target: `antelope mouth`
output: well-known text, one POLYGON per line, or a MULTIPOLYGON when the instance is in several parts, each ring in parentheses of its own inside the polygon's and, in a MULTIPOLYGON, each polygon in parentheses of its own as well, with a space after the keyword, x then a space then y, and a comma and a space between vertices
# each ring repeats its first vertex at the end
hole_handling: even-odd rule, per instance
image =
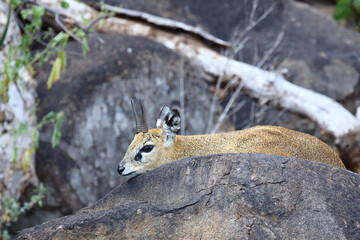
POLYGON ((139 175, 140 174, 134 171, 133 172, 125 173, 127 174, 122 174, 122 176, 126 178, 128 180, 133 178, 139 175))

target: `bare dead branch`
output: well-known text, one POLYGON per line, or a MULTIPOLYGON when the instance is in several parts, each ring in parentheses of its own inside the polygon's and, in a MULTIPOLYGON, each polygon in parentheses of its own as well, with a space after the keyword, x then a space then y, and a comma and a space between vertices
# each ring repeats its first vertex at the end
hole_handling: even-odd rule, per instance
MULTIPOLYGON (((232 41, 233 48, 227 49, 225 54, 228 58, 232 59, 242 50, 246 43, 251 37, 244 35, 247 33, 268 16, 273 10, 277 3, 274 4, 266 11, 254 22, 254 18, 258 5, 259 0, 254 0, 253 3, 251 12, 248 20, 249 24, 246 27, 242 32, 236 41, 232 41)), ((223 75, 217 79, 216 89, 213 96, 210 109, 210 116, 208 121, 207 130, 206 132, 213 132, 212 125, 213 127, 213 117, 215 109, 216 102, 218 98, 218 94, 220 90, 220 84, 223 80, 223 75)), ((269 51, 265 55, 263 59, 264 63, 271 54, 280 42, 279 40, 275 42, 276 47, 274 47, 269 51)), ((232 83, 230 84, 228 83, 225 88, 231 85, 235 85, 232 83)), ((227 89, 222 90, 226 91, 227 89)))
POLYGON ((182 118, 180 123, 181 125, 181 135, 184 135, 185 133, 185 112, 184 94, 184 61, 183 57, 181 57, 180 62, 180 74, 179 78, 180 84, 180 114, 181 118, 182 118))
POLYGON ((77 42, 82 43, 82 40, 80 39, 74 34, 70 31, 68 29, 60 20, 59 18, 59 14, 57 13, 55 13, 55 20, 57 24, 61 27, 64 32, 65 32, 70 36, 77 41, 77 42))
POLYGON ((254 21, 253 19, 258 5, 258 0, 254 0, 253 3, 252 10, 249 19, 249 23, 243 31, 242 30, 238 38, 239 43, 249 31, 250 31, 261 22, 271 13, 278 3, 276 2, 269 7, 259 18, 254 21))
POLYGON ((258 4, 259 0, 254 0, 253 3, 252 8, 249 19, 249 22, 251 23, 255 22, 253 20, 258 4))
POLYGON ((104 4, 103 7, 108 10, 114 12, 120 16, 124 17, 128 17, 140 19, 146 22, 160 27, 165 28, 176 30, 180 30, 184 32, 191 33, 202 38, 207 41, 219 46, 227 48, 232 47, 230 43, 215 37, 198 27, 194 27, 181 22, 164 18, 146 13, 128 9, 116 7, 110 5, 104 4))
POLYGON ((281 31, 278 36, 272 47, 268 49, 265 53, 263 57, 258 63, 256 66, 259 68, 261 68, 265 62, 268 58, 279 45, 283 38, 285 34, 285 32, 283 31, 281 31))
POLYGON ((103 19, 105 19, 115 15, 116 14, 111 13, 110 14, 104 15, 102 15, 94 19, 85 27, 83 27, 76 22, 76 26, 86 32, 89 32, 90 28, 99 21, 103 19))
POLYGON ((240 83, 237 88, 235 92, 232 95, 226 106, 224 110, 220 116, 215 126, 212 130, 211 133, 216 133, 218 130, 223 121, 227 115, 227 114, 232 106, 232 105, 239 94, 244 85, 243 83, 240 83))
MULTIPOLYGON (((276 72, 266 71, 242 62, 236 61, 223 56, 217 52, 210 49, 196 39, 188 36, 175 34, 159 29, 152 29, 149 25, 130 20, 110 17, 104 21, 103 26, 99 30, 107 32, 114 32, 147 37, 162 44, 171 49, 194 61, 203 68, 205 72, 216 79, 223 74, 225 82, 235 77, 242 80, 244 84, 243 88, 251 97, 259 99, 263 102, 270 102, 274 105, 305 115, 316 122, 335 137, 340 138, 350 131, 357 131, 360 127, 360 121, 337 102, 321 94, 295 85, 289 82, 280 74, 276 72)), ((62 14, 75 19, 78 15, 87 14, 94 18, 99 16, 98 12, 83 4, 68 0, 70 4, 70 9, 56 9, 62 14), (75 7, 71 9, 71 4, 75 7)), ((259 18, 254 22, 257 23, 263 19, 274 9, 274 5, 259 18)), ((44 4, 49 4, 56 8, 57 4, 46 1, 38 1, 44 4)))
POLYGON ((237 113, 246 103, 245 99, 244 101, 243 99, 240 103, 236 104, 235 108, 229 113, 229 116, 231 116, 237 113))
MULTIPOLYGON (((334 136, 337 143, 341 143, 339 147, 343 156, 347 154, 348 158, 360 162, 360 121, 340 104, 328 97, 310 90, 295 85, 287 81, 281 73, 274 71, 266 71, 255 66, 231 59, 211 49, 207 46, 197 37, 184 30, 182 34, 175 33, 168 28, 152 25, 143 21, 137 21, 127 17, 122 18, 118 17, 111 17, 104 20, 104 24, 100 28, 98 24, 94 24, 94 29, 100 32, 117 33, 146 37, 163 45, 172 50, 193 61, 204 70, 207 75, 203 78, 209 79, 218 80, 217 86, 220 86, 221 82, 227 82, 232 79, 241 79, 242 86, 242 90, 251 97, 259 100, 260 103, 270 103, 274 106, 304 115, 318 124, 326 132, 334 136), (352 146, 347 148, 351 133, 357 141, 351 141, 352 146)), ((89 19, 100 17, 100 13, 88 6, 73 0, 66 0, 71 6, 67 9, 61 9, 59 6, 59 0, 47 1, 43 0, 39 0, 39 2, 76 21, 81 21, 81 16, 85 16, 89 19)), ((251 29, 256 24, 265 19, 275 6, 273 6, 245 29, 251 29)), ((217 101, 215 96, 212 101, 217 101)))

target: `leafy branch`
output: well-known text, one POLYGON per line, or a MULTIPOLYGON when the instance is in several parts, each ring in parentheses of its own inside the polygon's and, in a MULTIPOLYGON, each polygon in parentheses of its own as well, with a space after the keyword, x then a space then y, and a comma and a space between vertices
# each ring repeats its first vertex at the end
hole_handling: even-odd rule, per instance
POLYGON ((334 16, 335 20, 348 19, 351 17, 355 16, 357 15, 359 20, 358 22, 358 26, 360 29, 360 21, 359 17, 360 13, 360 0, 339 0, 338 2, 337 0, 334 16))
POLYGON ((41 182, 40 185, 35 189, 34 193, 31 197, 29 202, 26 202, 22 205, 13 198, 12 198, 8 192, 6 192, 1 196, 0 201, 0 239, 7 240, 12 238, 7 230, 7 229, 12 223, 17 221, 20 215, 25 213, 36 205, 40 207, 42 206, 42 200, 45 196, 48 191, 41 182))

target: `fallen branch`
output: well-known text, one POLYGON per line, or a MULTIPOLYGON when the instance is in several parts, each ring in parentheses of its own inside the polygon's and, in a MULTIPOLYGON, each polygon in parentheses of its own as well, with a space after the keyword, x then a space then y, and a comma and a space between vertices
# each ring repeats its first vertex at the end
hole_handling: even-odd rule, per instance
POLYGON ((164 29, 179 30, 183 32, 190 33, 214 44, 223 47, 227 48, 232 47, 230 43, 217 38, 210 34, 204 31, 200 28, 191 26, 181 22, 173 20, 160 17, 146 13, 128 9, 116 7, 106 4, 102 7, 117 14, 118 17, 137 19, 164 29))
MULTIPOLYGON (((333 135, 338 143, 341 143, 345 137, 352 133, 359 136, 360 121, 340 104, 326 96, 304 88, 295 85, 287 81, 280 73, 276 72, 266 71, 254 66, 228 58, 209 48, 197 38, 193 37, 186 31, 181 34, 175 34, 167 29, 155 28, 149 23, 136 21, 131 19, 110 17, 106 19, 101 27, 95 25, 96 31, 119 33, 146 37, 162 44, 171 49, 192 60, 204 69, 211 79, 216 80, 220 75, 226 82, 233 78, 238 79, 237 85, 241 82, 242 89, 252 97, 258 99, 262 103, 269 102, 274 105, 305 116, 313 120, 327 132, 333 135)), ((73 1, 68 1, 71 6, 67 9, 60 8, 59 0, 50 2, 39 0, 43 4, 53 8, 70 18, 76 19, 79 16, 87 16, 92 19, 99 17, 99 12, 86 5, 73 1)), ((129 12, 126 10, 113 7, 107 9, 124 14, 129 12)), ((172 20, 173 25, 181 26, 183 24, 172 20)), ((140 16, 150 16, 147 14, 137 14, 140 16)), ((159 21, 164 19, 156 17, 159 21)))
MULTIPOLYGON (((230 43, 217 38, 210 34, 204 31, 200 28, 191 26, 181 22, 160 17, 146 13, 133 10, 116 7, 110 5, 104 4, 103 8, 116 14, 117 17, 133 19, 135 21, 154 26, 169 30, 178 30, 198 37, 216 46, 227 48, 231 47, 230 43)), ((48 10, 49 9, 53 14, 56 13, 72 18, 76 21, 75 25, 79 27, 79 22, 82 22, 82 17, 90 19, 100 19, 104 18, 99 12, 88 6, 83 3, 77 2, 73 0, 68 1, 70 7, 66 9, 60 7, 59 0, 55 1, 48 1, 40 0, 35 3, 44 7, 48 10), (75 15, 73 14, 83 14, 81 15, 75 15)), ((93 5, 99 11, 101 7, 98 5, 93 5)), ((93 22, 91 26, 94 24, 93 22)), ((108 15, 111 16, 112 14, 108 15)))

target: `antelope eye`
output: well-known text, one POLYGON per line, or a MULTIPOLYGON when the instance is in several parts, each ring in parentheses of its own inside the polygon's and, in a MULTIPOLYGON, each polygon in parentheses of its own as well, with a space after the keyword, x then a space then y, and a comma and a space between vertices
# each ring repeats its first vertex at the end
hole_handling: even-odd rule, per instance
POLYGON ((154 147, 153 145, 146 145, 139 151, 147 153, 152 151, 154 147))
POLYGON ((142 159, 142 155, 139 153, 137 154, 136 155, 134 159, 136 160, 134 161, 140 161, 142 159))

